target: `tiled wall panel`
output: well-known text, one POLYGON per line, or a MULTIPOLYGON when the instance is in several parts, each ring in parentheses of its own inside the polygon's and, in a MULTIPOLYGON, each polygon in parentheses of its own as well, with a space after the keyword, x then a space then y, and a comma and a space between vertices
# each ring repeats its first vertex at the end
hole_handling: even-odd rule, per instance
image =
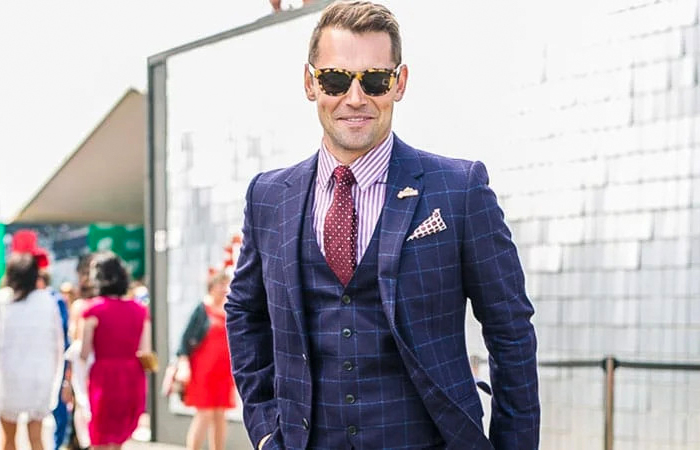
MULTIPOLYGON (((600 359, 609 354, 623 360, 700 362, 700 89, 698 85, 700 62, 700 35, 697 0, 611 0, 593 3, 567 40, 557 36, 543 42, 544 76, 538 81, 523 79, 514 94, 511 111, 513 129, 501 145, 503 156, 497 189, 523 261, 529 294, 535 304, 540 360, 577 359, 600 359)), ((615 449, 700 449, 700 373, 619 369, 616 374, 615 449)), ((601 448, 603 435, 603 371, 599 369, 541 369, 543 412, 542 449, 601 448)))

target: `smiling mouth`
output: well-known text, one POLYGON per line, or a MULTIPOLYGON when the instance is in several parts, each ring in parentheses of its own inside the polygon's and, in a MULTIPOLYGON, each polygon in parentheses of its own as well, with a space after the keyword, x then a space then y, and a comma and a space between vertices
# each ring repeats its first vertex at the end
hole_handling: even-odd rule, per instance
POLYGON ((361 117, 342 117, 338 119, 338 120, 350 123, 362 123, 368 121, 372 119, 373 118, 368 116, 365 116, 361 117))

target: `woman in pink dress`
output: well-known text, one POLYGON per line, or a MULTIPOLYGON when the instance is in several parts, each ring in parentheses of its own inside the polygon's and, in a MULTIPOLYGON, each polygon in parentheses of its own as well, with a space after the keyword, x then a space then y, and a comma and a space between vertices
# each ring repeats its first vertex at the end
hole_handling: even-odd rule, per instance
POLYGON ((102 252, 95 255, 91 263, 90 277, 98 295, 83 313, 82 341, 81 358, 86 359, 93 350, 95 361, 90 369, 88 381, 88 392, 91 414, 89 429, 91 442, 95 449, 119 449, 124 442, 128 440, 138 425, 138 420, 145 408, 146 380, 144 371, 137 356, 138 352, 151 352, 150 320, 148 310, 141 304, 131 299, 121 299, 129 287, 129 277, 121 260, 111 252, 102 252))

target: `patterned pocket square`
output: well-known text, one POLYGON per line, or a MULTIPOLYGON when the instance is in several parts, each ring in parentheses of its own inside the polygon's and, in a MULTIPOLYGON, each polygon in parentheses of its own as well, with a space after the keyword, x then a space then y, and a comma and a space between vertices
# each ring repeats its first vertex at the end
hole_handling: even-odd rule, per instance
POLYGON ((407 242, 415 239, 419 239, 442 231, 447 229, 447 227, 441 216, 439 207, 433 211, 431 215, 418 226, 406 240, 407 242))

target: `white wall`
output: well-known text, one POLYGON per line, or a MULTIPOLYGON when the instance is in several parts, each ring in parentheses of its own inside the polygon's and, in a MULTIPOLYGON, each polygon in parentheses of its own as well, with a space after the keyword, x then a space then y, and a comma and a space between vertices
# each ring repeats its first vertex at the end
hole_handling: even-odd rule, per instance
MULTIPOLYGON (((385 1, 396 12, 404 35, 404 61, 410 69, 407 96, 396 106, 395 131, 409 143, 435 153, 485 161, 520 250, 530 295, 535 305, 540 359, 600 358, 609 353, 622 359, 675 361, 700 360, 700 126, 698 0, 600 0, 578 3, 549 1, 521 2, 450 1, 417 3, 385 1)), ((223 244, 240 227, 246 183, 258 171, 285 166, 308 156, 318 147, 321 132, 313 105, 303 98, 302 77, 309 34, 317 18, 314 14, 170 58, 168 65, 169 287, 171 335, 201 293, 207 264, 219 262, 223 244)), ((690 449, 700 447, 699 375, 686 373, 621 370, 617 371, 616 448, 690 449)), ((597 369, 541 370, 543 413, 542 449, 602 447, 603 373, 597 369)), ((485 356, 477 324, 469 321, 470 351, 485 356)))

